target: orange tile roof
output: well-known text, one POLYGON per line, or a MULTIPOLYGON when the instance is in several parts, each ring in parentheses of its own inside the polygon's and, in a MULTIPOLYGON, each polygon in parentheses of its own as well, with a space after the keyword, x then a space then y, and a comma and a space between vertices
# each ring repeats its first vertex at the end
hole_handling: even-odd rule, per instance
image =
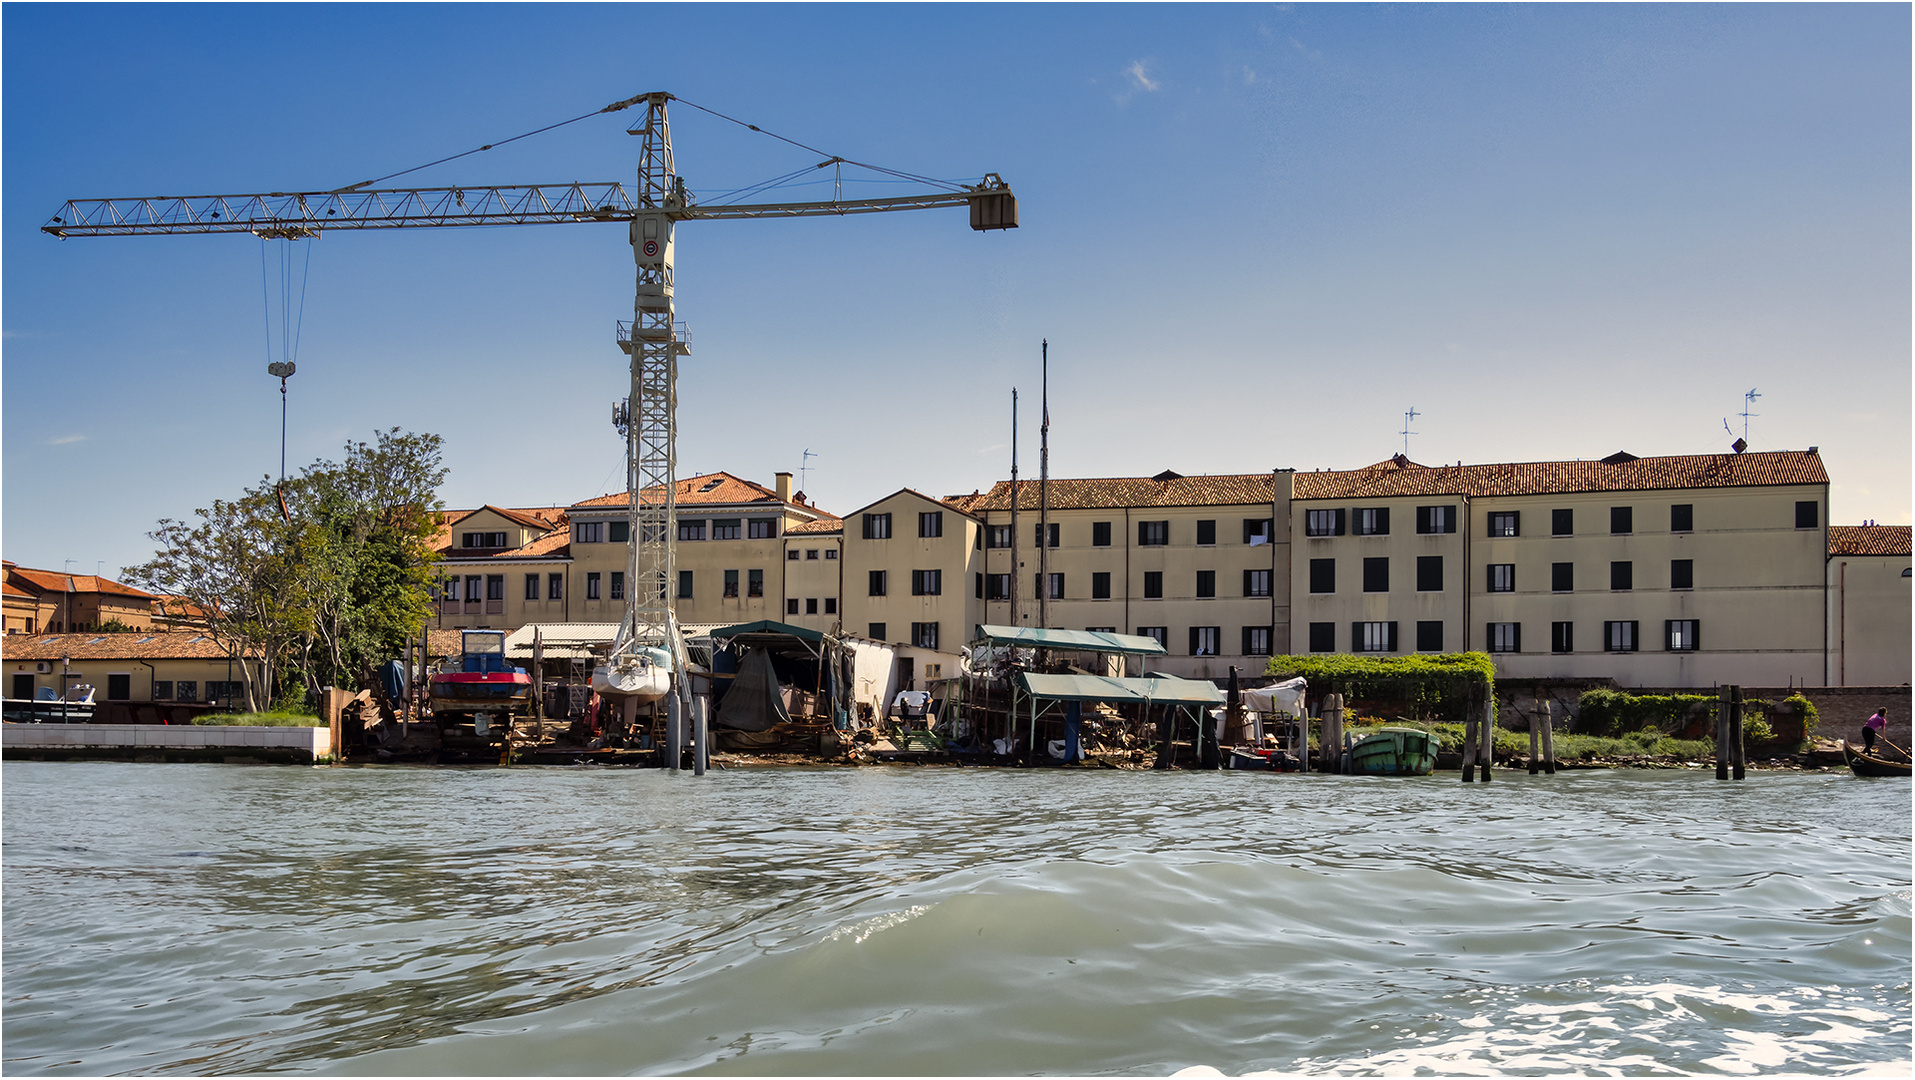
MULTIPOLYGON (((721 471, 677 480, 676 503, 681 506, 705 504, 722 505, 779 502, 776 491, 721 471)), ((621 507, 629 504, 628 493, 621 491, 574 503, 573 508, 621 507)))
POLYGON ((1398 456, 1358 470, 1295 473, 1294 498, 1299 500, 1365 498, 1426 495, 1466 495, 1475 497, 1814 484, 1829 482, 1819 454, 1809 450, 1635 458, 1624 453, 1605 460, 1540 462, 1428 467, 1398 456))
POLYGON ((75 575, 11 566, 6 572, 25 582, 27 586, 45 593, 96 593, 121 595, 144 599, 153 599, 153 594, 95 575, 75 575))
POLYGON ((30 599, 37 598, 35 594, 16 586, 10 582, 0 582, 0 593, 9 596, 15 596, 30 599))
MULTIPOLYGON (((1059 510, 1227 505, 1268 505, 1272 500, 1273 475, 1266 473, 1170 478, 1162 480, 1143 478, 1050 479, 1048 495, 1050 508, 1059 510)), ((987 493, 950 497, 945 501, 976 515, 989 511, 1009 511, 1011 482, 998 480, 987 493)), ((1040 484, 1034 480, 1019 480, 1018 509, 1037 511, 1040 501, 1040 484)))
POLYGON ((481 559, 544 558, 569 556, 570 529, 566 512, 560 508, 536 508, 506 509, 488 504, 475 510, 442 511, 439 528, 427 544, 447 559, 481 559), (521 547, 494 549, 467 549, 454 547, 455 525, 481 510, 488 510, 543 533, 521 547))
POLYGON ((135 631, 116 633, 76 633, 0 636, 0 660, 60 660, 63 656, 75 660, 194 659, 223 659, 228 653, 210 635, 192 631, 159 631, 148 633, 135 631))
POLYGON ((844 524, 842 519, 834 517, 826 516, 813 521, 799 523, 786 527, 786 535, 828 534, 842 532, 844 524))
POLYGON ((1909 556, 1911 552, 1911 527, 1873 525, 1851 526, 1831 526, 1829 528, 1829 554, 1856 556, 1878 555, 1883 556, 1909 556))

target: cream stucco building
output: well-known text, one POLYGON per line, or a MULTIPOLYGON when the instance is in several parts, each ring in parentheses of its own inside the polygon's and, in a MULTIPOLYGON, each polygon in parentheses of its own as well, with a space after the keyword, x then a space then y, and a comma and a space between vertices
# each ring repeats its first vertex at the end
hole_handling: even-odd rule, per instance
POLYGON ((1826 686, 1906 685, 1911 681, 1911 527, 1867 524, 1860 526, 1837 526, 1830 529, 1827 570, 1830 659, 1826 686))

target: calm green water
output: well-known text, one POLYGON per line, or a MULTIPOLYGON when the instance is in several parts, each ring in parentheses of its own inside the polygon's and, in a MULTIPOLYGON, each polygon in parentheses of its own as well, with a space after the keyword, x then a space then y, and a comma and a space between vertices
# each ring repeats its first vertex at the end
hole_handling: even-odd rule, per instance
POLYGON ((1233 1073, 1908 1073, 1911 1035, 1910 784, 1829 774, 1756 773, 1738 785, 1698 772, 1581 772, 1462 785, 1453 774, 1421 779, 881 768, 735 771, 695 778, 647 771, 348 769, 22 762, 4 764, 4 1070, 9 1074, 317 1072, 381 1074, 1162 1074, 1198 1064, 1233 1073))

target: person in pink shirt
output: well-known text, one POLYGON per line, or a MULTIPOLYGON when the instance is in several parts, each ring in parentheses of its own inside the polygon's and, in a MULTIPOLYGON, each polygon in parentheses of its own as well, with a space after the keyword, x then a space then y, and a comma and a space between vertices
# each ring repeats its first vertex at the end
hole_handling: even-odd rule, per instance
POLYGON ((1865 753, 1873 754, 1875 744, 1878 738, 1884 738, 1886 723, 1886 707, 1880 708, 1866 720, 1863 730, 1864 748, 1865 753))

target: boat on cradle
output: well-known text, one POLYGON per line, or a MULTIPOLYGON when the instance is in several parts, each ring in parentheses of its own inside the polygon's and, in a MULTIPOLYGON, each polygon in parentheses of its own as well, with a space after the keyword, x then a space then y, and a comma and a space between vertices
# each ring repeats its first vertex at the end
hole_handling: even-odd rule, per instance
POLYGON ((648 646, 639 646, 613 656, 594 668, 591 679, 593 689, 603 694, 635 698, 641 703, 656 701, 670 692, 672 685, 672 656, 666 649, 648 646))
POLYGON ((1356 741, 1346 752, 1347 762, 1346 772, 1359 775, 1430 775, 1435 767, 1436 741, 1429 733, 1413 728, 1383 728, 1356 741))
POLYGON ((1911 764, 1906 761, 1893 761, 1870 755, 1851 746, 1845 740, 1840 744, 1846 762, 1857 777, 1911 777, 1911 764))

